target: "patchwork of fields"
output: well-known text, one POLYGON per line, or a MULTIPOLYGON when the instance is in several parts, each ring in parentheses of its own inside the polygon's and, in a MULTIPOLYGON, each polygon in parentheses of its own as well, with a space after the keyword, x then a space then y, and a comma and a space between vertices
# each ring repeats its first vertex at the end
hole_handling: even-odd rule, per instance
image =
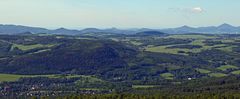
POLYGON ((240 46, 240 37, 218 35, 192 34, 156 34, 151 34, 137 35, 139 34, 118 36, 109 34, 103 35, 99 34, 94 37, 91 35, 84 34, 84 36, 45 35, 11 36, 0 36, 0 87, 5 88, 9 84, 12 90, 27 90, 32 93, 37 87, 37 90, 44 90, 45 92, 49 92, 53 90, 66 90, 84 93, 107 93, 121 91, 152 89, 164 88, 169 89, 165 86, 186 86, 185 83, 199 84, 194 81, 199 81, 207 79, 223 79, 229 77, 236 77, 240 76, 240 46))
MULTIPOLYGON (((202 36, 200 37, 194 37, 192 38, 196 38, 198 39, 194 39, 191 43, 185 44, 175 44, 160 46, 147 46, 145 47, 146 51, 155 52, 166 53, 175 54, 188 55, 188 53, 198 53, 205 50, 218 49, 223 51, 227 51, 231 52, 233 47, 237 47, 233 45, 220 44, 212 45, 207 45, 203 42, 208 39, 213 38, 215 37, 209 37, 211 38, 207 37, 205 39, 203 35, 203 38, 202 36), (202 46, 199 48, 191 48, 193 49, 185 48, 170 48, 178 45, 179 46, 183 45, 196 46, 202 46)), ((192 40, 191 35, 186 36, 188 37, 182 36, 178 37, 181 39, 186 39, 191 38, 192 40)), ((178 38, 177 34, 176 37, 174 34, 174 38, 178 38)), ((229 40, 224 41, 223 39, 223 42, 229 42, 229 40)), ((172 38, 171 36, 167 38, 172 38)), ((232 42, 234 42, 233 40, 232 42)))
MULTIPOLYGON (((127 39, 127 42, 136 46, 140 46, 144 49, 143 51, 158 53, 164 53, 168 54, 181 55, 188 56, 193 54, 197 54, 205 51, 212 50, 219 50, 228 53, 237 53, 232 50, 237 47, 239 46, 235 45, 239 43, 239 39, 237 38, 234 39, 230 38, 222 38, 217 35, 213 35, 189 34, 181 34, 179 35, 172 35, 165 37, 156 37, 145 40, 140 40, 136 38, 132 40, 132 38, 127 39), (160 45, 158 43, 154 43, 162 40, 163 39, 171 39, 175 40, 176 39, 184 40, 188 40, 191 42, 181 43, 172 43, 160 45), (145 43, 146 41, 151 43, 145 43)), ((210 77, 223 77, 234 74, 234 75, 238 75, 240 74, 239 70, 239 66, 237 66, 231 65, 227 63, 224 65, 218 66, 214 68, 209 69, 208 67, 198 68, 195 69, 195 71, 201 74, 203 74, 210 77)), ((166 72, 159 75, 165 79, 170 80, 174 79, 176 77, 170 72, 166 72)), ((168 69, 171 70, 171 66, 168 66, 168 69)), ((180 68, 179 67, 175 69, 172 70, 176 70, 180 68)))

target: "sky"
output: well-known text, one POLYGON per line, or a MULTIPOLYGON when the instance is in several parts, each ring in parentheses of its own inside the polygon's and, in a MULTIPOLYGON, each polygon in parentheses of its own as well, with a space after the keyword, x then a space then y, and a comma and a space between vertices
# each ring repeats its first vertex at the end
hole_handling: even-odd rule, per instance
POLYGON ((56 28, 60 27, 71 28, 87 28, 91 27, 100 28, 109 28, 113 27, 120 28, 165 28, 176 27, 186 25, 195 27, 204 26, 209 26, 213 25, 216 26, 224 23, 228 23, 236 26, 240 26, 240 12, 239 14, 240 6, 240 0, 0 0, 0 24, 11 24, 33 26, 49 28, 56 28))

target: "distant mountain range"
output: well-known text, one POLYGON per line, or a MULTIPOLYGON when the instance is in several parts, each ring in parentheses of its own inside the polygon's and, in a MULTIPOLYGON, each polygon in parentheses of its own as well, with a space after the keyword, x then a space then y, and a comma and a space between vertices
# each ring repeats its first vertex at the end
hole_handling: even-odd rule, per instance
POLYGON ((217 34, 215 33, 220 34, 230 33, 231 34, 240 33, 240 27, 236 27, 225 23, 224 24, 217 26, 215 26, 201 27, 195 28, 187 26, 178 27, 178 28, 163 29, 160 31, 167 33, 178 33, 176 34, 183 33, 206 33, 217 34))
POLYGON ((81 30, 74 30, 63 28, 61 28, 53 30, 42 28, 37 27, 33 27, 17 25, 0 25, 0 34, 16 34, 28 32, 35 33, 45 33, 58 34, 62 34, 75 35, 87 33, 107 33, 126 34, 133 34, 146 31, 157 31, 172 34, 192 33, 203 33, 220 34, 227 33, 231 34, 240 33, 240 27, 236 27, 225 23, 219 26, 215 26, 201 27, 196 28, 188 26, 184 26, 176 28, 160 29, 150 29, 146 28, 136 29, 124 29, 126 30, 114 28, 106 29, 88 28, 81 30))

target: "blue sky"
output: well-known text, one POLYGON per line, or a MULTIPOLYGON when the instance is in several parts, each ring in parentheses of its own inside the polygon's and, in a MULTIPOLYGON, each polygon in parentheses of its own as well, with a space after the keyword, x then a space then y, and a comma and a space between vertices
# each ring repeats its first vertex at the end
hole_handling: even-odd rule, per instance
POLYGON ((240 10, 240 0, 0 0, 0 13, 1 11, 0 20, 0 24, 15 24, 33 26, 37 26, 49 28, 56 28, 60 27, 73 28, 84 28, 88 27, 105 28, 117 27, 118 28, 161 28, 176 27, 184 25, 195 26, 195 27, 200 26, 218 25, 224 23, 228 23, 236 26, 240 26, 240 14, 238 10, 240 10))

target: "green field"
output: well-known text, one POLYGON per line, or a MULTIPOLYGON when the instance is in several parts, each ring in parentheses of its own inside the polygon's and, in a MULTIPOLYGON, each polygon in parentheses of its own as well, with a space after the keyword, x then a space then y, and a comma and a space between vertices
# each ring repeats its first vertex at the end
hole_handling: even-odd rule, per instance
POLYGON ((24 77, 31 77, 29 76, 24 75, 20 75, 6 74, 0 74, 0 82, 9 81, 9 82, 12 81, 17 81, 19 78, 24 77))
POLYGON ((143 44, 143 43, 135 41, 130 41, 131 44, 139 46, 139 45, 143 44))
POLYGON ((173 70, 181 69, 183 67, 179 66, 167 66, 167 69, 172 71, 173 70))
POLYGON ((89 78, 90 80, 90 78, 94 80, 98 80, 100 79, 91 76, 79 75, 60 75, 56 74, 48 75, 23 75, 9 74, 0 74, 0 82, 10 82, 19 80, 20 78, 24 78, 37 77, 41 77, 56 78, 75 78, 80 77, 89 78))
POLYGON ((170 73, 164 73, 159 75, 165 79, 172 80, 174 77, 174 75, 170 73))
POLYGON ((49 44, 45 45, 41 44, 27 45, 15 44, 13 44, 11 48, 12 51, 14 48, 17 48, 24 51, 33 49, 38 48, 47 47, 51 47, 55 45, 53 44, 49 44))
POLYGON ((152 88, 157 87, 154 85, 132 85, 132 88, 136 89, 140 89, 139 88, 141 89, 152 88))
POLYGON ((101 82, 105 82, 101 79, 97 78, 93 76, 77 75, 72 75, 74 76, 69 76, 66 78, 74 78, 83 77, 84 78, 83 82, 82 80, 79 80, 75 83, 81 83, 87 81, 88 83, 101 82))
POLYGON ((207 74, 211 77, 223 77, 227 76, 227 74, 221 73, 209 73, 211 74, 207 74))
POLYGON ((229 69, 238 69, 238 67, 237 66, 229 65, 224 65, 217 68, 218 69, 224 71, 228 70, 229 69))
POLYGON ((207 74, 211 72, 211 71, 204 69, 196 68, 198 69, 194 69, 203 74, 207 74))
POLYGON ((231 72, 231 73, 236 75, 240 75, 240 70, 235 71, 231 72))

